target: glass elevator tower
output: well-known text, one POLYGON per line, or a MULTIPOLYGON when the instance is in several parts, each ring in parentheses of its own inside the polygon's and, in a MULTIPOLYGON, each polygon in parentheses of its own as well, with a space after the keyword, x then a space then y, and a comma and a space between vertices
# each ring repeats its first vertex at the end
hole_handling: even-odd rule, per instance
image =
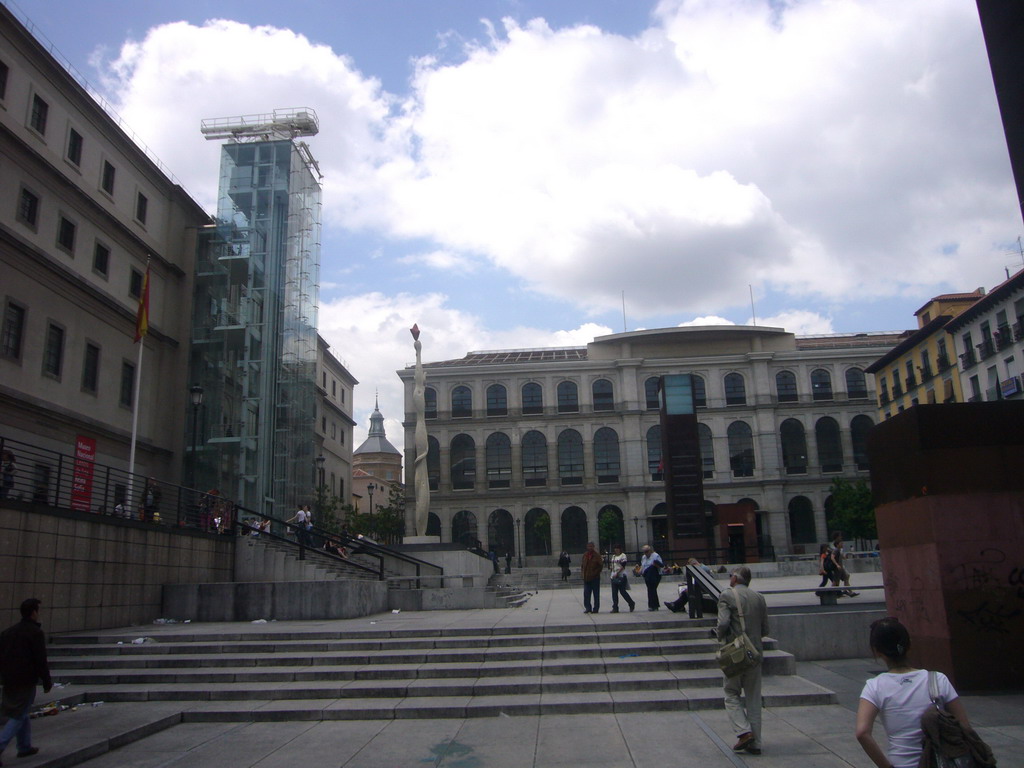
POLYGON ((271 114, 202 121, 206 138, 227 140, 222 149, 216 222, 199 234, 190 355, 191 381, 203 387, 203 401, 198 412, 196 434, 187 426, 188 460, 198 490, 217 489, 246 508, 273 515, 292 514, 297 505, 312 502, 315 488, 314 435, 316 412, 315 390, 321 215, 320 171, 306 144, 295 139, 318 133, 317 115, 310 109, 278 110, 271 114))

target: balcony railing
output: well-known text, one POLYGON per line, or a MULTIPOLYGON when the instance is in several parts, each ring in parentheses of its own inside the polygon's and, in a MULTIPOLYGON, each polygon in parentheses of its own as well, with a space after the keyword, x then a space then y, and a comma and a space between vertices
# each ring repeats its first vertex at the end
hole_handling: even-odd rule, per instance
POLYGON ((1002 350, 1012 346, 1014 338, 1013 334, 1009 327, 1010 326, 1001 326, 994 334, 995 345, 998 350, 1002 350))
POLYGON ((890 402, 890 398, 887 392, 883 392, 879 394, 879 400, 881 405, 885 405, 890 402))
POLYGON ((915 375, 911 374, 906 377, 905 382, 906 387, 908 392, 913 389, 917 386, 917 380, 915 375))
POLYGON ((959 356, 963 370, 967 370, 978 363, 973 350, 969 350, 959 356))
POLYGON ((939 355, 937 358, 937 367, 940 372, 944 371, 952 366, 949 358, 945 355, 939 355))
POLYGON ((995 353, 995 345, 991 339, 987 339, 976 345, 979 360, 983 360, 989 357, 995 353))
POLYGON ((934 377, 934 374, 929 364, 919 367, 922 382, 928 381, 934 377))

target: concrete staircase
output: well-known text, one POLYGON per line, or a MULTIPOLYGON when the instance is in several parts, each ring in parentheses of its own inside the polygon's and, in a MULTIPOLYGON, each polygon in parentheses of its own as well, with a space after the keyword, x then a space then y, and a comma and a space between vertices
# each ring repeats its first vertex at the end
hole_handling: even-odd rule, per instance
MULTIPOLYGON (((714 661, 715 642, 706 637, 712 622, 680 618, 653 622, 621 616, 612 624, 583 620, 558 625, 431 629, 374 629, 369 616, 365 628, 342 633, 275 625, 259 628, 244 624, 236 633, 223 627, 166 628, 155 642, 132 643, 144 630, 56 638, 48 650, 54 679, 71 684, 62 691, 66 697, 85 702, 180 702, 184 721, 354 720, 702 710, 722 708, 721 675, 714 661)), ((766 706, 798 706, 836 703, 834 693, 794 675, 795 659, 766 638, 764 695, 766 706)))
POLYGON ((244 575, 243 581, 287 582, 294 581, 319 581, 345 579, 357 579, 376 580, 374 574, 307 547, 304 561, 298 558, 298 548, 288 543, 280 542, 268 537, 239 537, 237 557, 248 566, 239 569, 244 575))

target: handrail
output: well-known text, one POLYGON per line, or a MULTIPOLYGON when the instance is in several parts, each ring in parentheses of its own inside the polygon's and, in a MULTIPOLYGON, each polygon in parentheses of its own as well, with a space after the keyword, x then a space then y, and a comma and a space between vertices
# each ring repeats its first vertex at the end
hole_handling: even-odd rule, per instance
MULTIPOLYGON (((377 556, 378 567, 375 569, 320 547, 312 546, 309 536, 312 531, 301 526, 257 511, 242 507, 237 507, 238 514, 233 522, 240 535, 268 536, 276 541, 282 542, 289 546, 298 547, 298 560, 305 561, 307 551, 329 559, 373 574, 381 581, 385 580, 383 557, 377 556), (258 518, 271 523, 268 528, 256 528, 241 519, 243 515, 258 518), (273 532, 272 528, 275 523, 286 531, 294 531, 294 539, 273 532)), ((323 540, 339 540, 343 537, 323 531, 323 540)))
POLYGON ((690 618, 703 618, 703 609, 701 595, 703 590, 716 600, 721 596, 722 589, 711 575, 701 566, 694 566, 687 563, 685 570, 687 585, 687 605, 690 618))
POLYGON ((443 577, 444 573, 443 567, 401 552, 391 549, 365 537, 361 538, 347 533, 335 533, 313 525, 310 530, 316 535, 338 540, 352 545, 352 554, 363 553, 378 557, 381 563, 381 569, 383 574, 383 557, 389 557, 414 566, 417 588, 420 588, 421 568, 426 566, 437 570, 437 575, 443 577))

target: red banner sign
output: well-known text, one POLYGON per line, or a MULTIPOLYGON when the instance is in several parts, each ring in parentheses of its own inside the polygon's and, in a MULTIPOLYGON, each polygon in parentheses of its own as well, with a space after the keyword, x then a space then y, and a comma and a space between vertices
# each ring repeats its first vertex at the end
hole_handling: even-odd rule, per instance
POLYGON ((76 437, 75 456, 71 501, 71 509, 83 511, 89 511, 91 507, 93 477, 96 454, 96 441, 92 438, 79 435, 76 437))

